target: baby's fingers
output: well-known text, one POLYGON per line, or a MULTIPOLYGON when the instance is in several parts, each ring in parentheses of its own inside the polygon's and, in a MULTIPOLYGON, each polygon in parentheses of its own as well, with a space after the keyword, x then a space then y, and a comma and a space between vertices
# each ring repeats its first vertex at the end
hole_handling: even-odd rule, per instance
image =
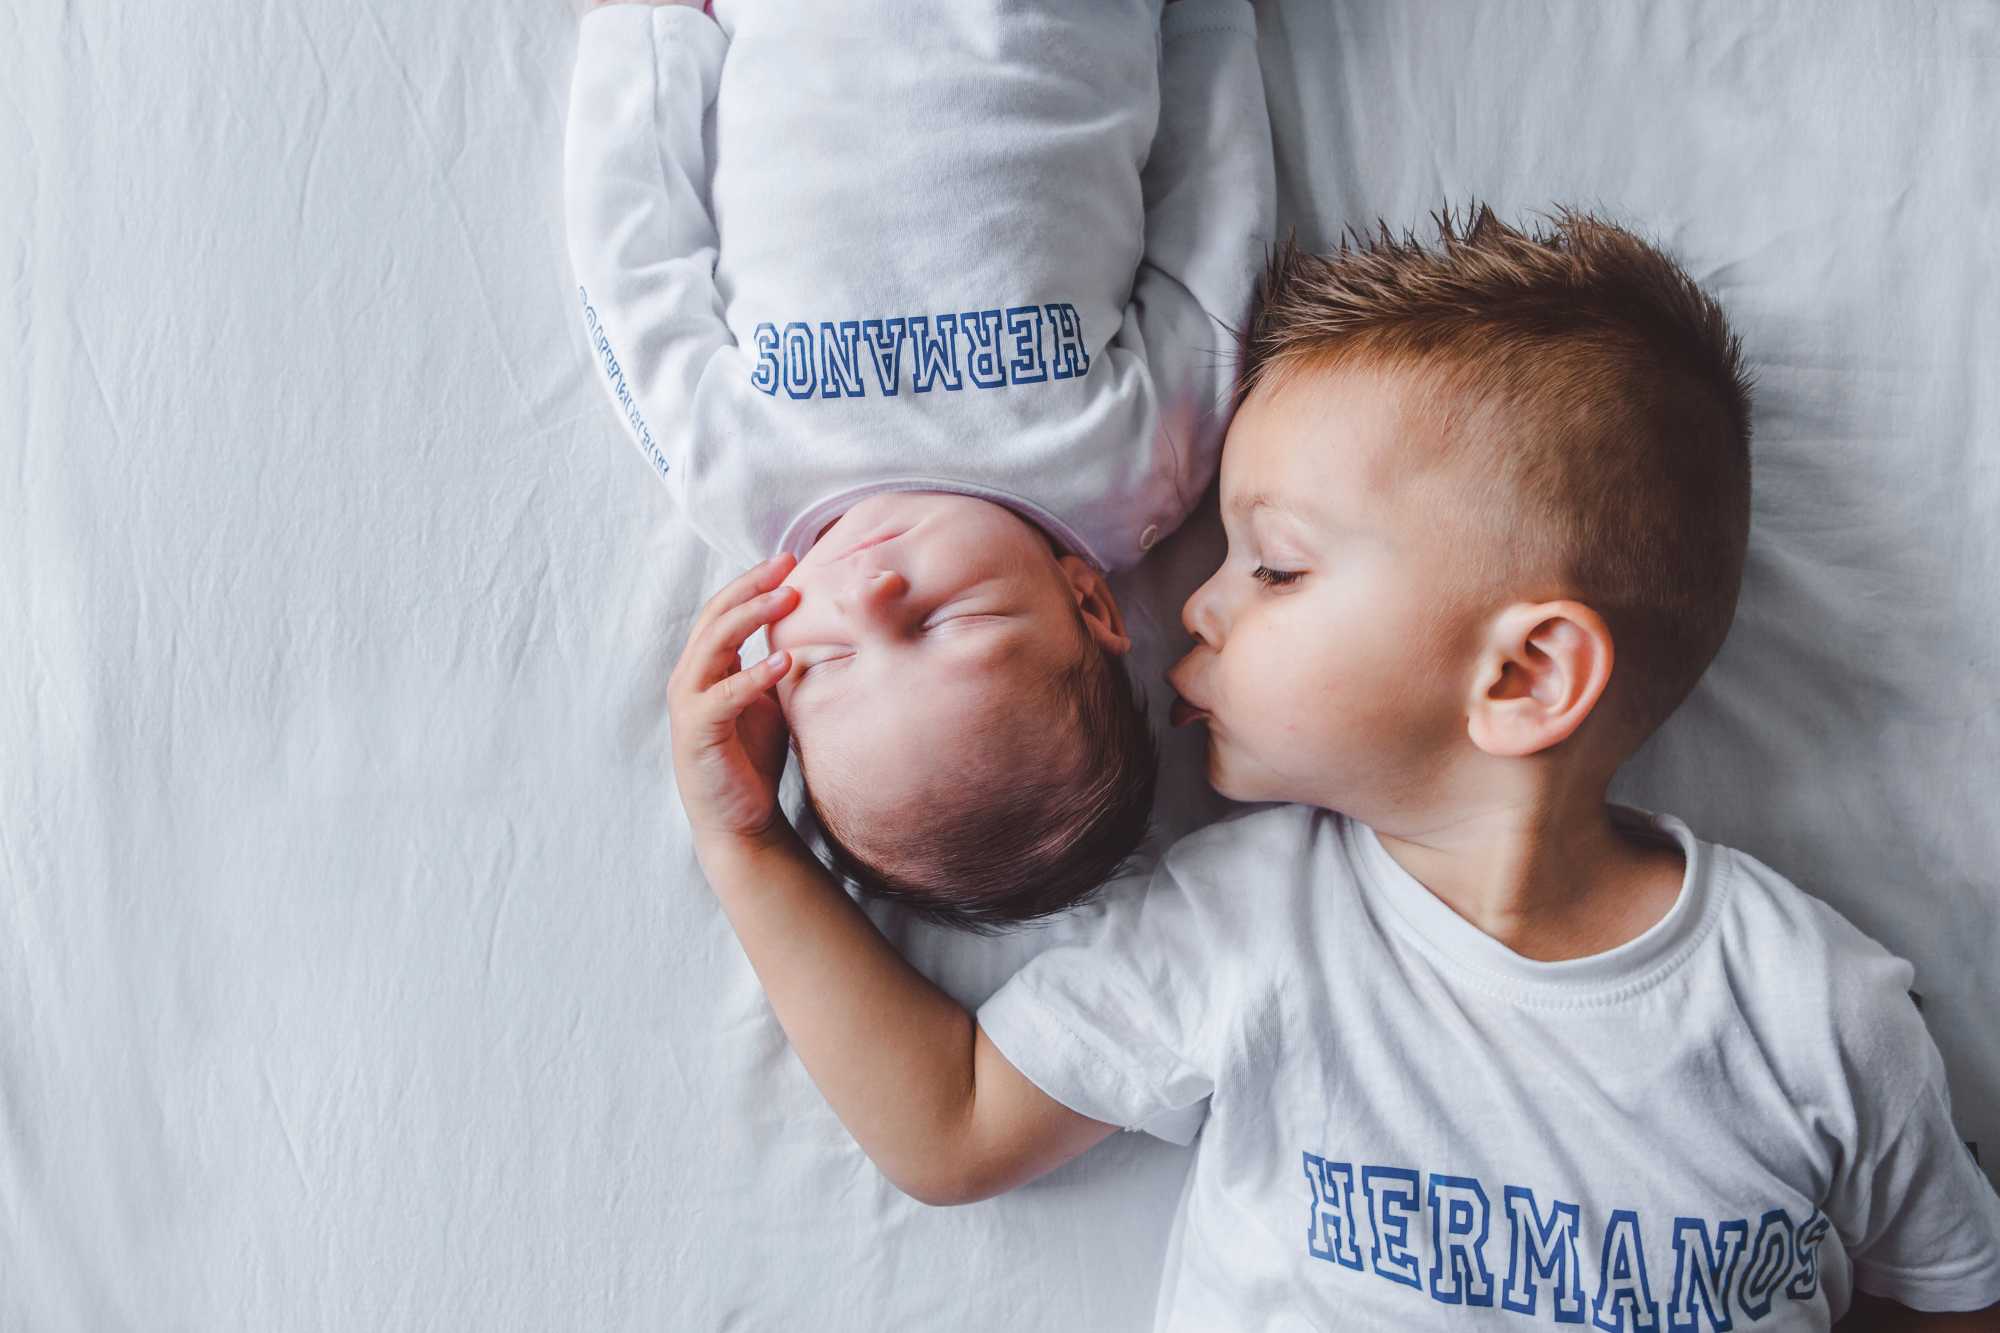
POLYGON ((797 561, 787 553, 782 553, 744 572, 711 597, 703 606, 690 635, 691 640, 699 638, 712 623, 749 600, 778 586, 797 561))
POLYGON ((788 555, 782 555, 748 570, 710 598, 696 617, 670 681, 670 689, 683 692, 703 690, 736 669, 738 647, 760 626, 776 619, 790 610, 795 591, 776 587, 795 561, 788 555), (781 595, 774 600, 769 596, 774 590, 781 595))
POLYGON ((742 645, 760 628, 788 614, 797 605, 797 589, 787 586, 762 593, 722 613, 690 642, 688 652, 700 673, 695 682, 698 689, 721 680, 736 670, 742 645))
POLYGON ((784 675, 791 663, 789 653, 780 651, 728 676, 703 692, 698 710, 699 722, 711 740, 732 734, 736 720, 760 697, 767 693, 784 675))

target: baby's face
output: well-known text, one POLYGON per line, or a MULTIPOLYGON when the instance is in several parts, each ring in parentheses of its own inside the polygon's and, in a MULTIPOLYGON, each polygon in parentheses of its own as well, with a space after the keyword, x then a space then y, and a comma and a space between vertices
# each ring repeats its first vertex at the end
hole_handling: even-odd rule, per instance
POLYGON ((1185 703, 1175 705, 1176 724, 1206 714, 1210 783, 1236 801, 1301 801, 1365 818, 1398 809, 1436 779, 1456 747, 1467 744, 1463 706, 1481 607, 1480 579, 1467 577, 1483 534, 1452 517, 1450 478, 1411 465, 1401 377, 1366 369, 1302 374, 1252 395, 1233 419, 1221 465, 1221 502, 1229 549, 1224 564, 1186 603, 1182 619, 1198 644, 1168 675, 1185 703))
POLYGON ((1053 678, 1085 650, 1070 579, 1044 535, 1012 512, 981 499, 938 493, 888 493, 862 501, 826 530, 785 581, 801 593, 797 608, 770 628, 770 646, 791 652, 795 665, 777 687, 779 701, 816 780, 837 770, 849 791, 861 788, 870 807, 920 812, 951 796, 945 786, 1049 744, 1048 734, 1034 734, 1033 702, 1054 699, 1053 678))

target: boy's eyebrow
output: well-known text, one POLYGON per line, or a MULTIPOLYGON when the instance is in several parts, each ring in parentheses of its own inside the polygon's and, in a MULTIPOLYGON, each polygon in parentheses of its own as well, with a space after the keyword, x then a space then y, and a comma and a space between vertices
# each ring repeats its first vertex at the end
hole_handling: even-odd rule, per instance
POLYGON ((1258 509, 1272 509, 1280 512, 1293 514, 1297 512, 1294 507, 1281 502, 1264 492, 1250 492, 1233 497, 1228 507, 1229 513, 1240 518, 1247 518, 1258 509))
POLYGON ((1268 511, 1314 532, 1357 529, 1363 526, 1344 516, 1345 511, 1322 503, 1320 496, 1291 500, 1282 499, 1269 492, 1257 491, 1234 496, 1227 506, 1228 515, 1243 523, 1249 523, 1259 511, 1268 511))

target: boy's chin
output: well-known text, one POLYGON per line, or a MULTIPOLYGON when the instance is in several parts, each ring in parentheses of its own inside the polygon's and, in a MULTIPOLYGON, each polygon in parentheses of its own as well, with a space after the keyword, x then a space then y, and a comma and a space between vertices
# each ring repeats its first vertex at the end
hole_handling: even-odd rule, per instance
POLYGON ((1263 793, 1262 785, 1254 781, 1252 775, 1241 772, 1242 767, 1212 735, 1207 748, 1207 778, 1210 786, 1217 794, 1229 800, 1242 803, 1264 802, 1279 799, 1263 793))
POLYGON ((1211 736, 1207 753, 1207 777, 1210 787, 1225 799, 1242 804, 1317 803, 1311 796, 1295 789, 1296 783, 1289 784, 1280 777, 1211 736))

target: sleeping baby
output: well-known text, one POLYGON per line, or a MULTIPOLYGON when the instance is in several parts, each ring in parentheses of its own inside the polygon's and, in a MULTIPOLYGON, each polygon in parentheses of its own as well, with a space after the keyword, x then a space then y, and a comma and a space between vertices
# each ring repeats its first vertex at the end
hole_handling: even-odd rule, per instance
POLYGON ((1142 839, 1152 802, 1155 756, 1141 701, 1121 661, 1130 644, 1106 575, 1129 565, 1180 523, 1213 478, 1234 366, 1234 340, 1274 227, 1273 154, 1246 0, 1094 0, 1089 4, 978 0, 912 8, 879 0, 837 5, 722 0, 712 12, 682 4, 599 4, 582 17, 565 152, 566 223, 585 331, 619 418, 693 530, 734 560, 793 559, 759 690, 774 684, 830 866, 861 890, 948 925, 989 930, 1063 911, 1091 893, 1142 839))

